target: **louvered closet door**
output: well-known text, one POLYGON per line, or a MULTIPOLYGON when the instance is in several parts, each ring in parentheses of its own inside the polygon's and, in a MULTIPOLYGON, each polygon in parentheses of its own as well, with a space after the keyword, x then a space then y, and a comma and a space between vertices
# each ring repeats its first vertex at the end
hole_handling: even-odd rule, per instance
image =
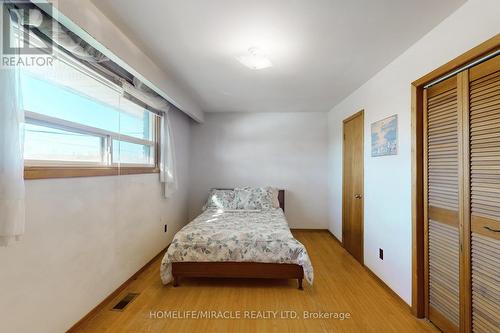
POLYGON ((470 69, 469 77, 470 119, 471 205, 472 291, 472 327, 474 332, 500 332, 500 164, 500 56, 470 69))
POLYGON ((429 88, 424 91, 424 111, 426 115, 426 141, 427 165, 426 173, 427 183, 427 199, 428 207, 426 275, 428 280, 427 305, 429 319, 437 326, 445 332, 457 332, 460 318, 459 297, 459 220, 458 216, 459 202, 459 197, 458 110, 457 78, 454 77, 429 88))

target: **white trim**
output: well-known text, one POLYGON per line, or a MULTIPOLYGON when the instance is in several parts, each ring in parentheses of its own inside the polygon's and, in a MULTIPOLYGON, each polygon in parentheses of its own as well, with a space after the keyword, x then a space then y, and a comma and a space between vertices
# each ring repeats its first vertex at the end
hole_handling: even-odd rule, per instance
POLYGON ((157 143, 153 141, 141 139, 93 127, 29 111, 25 111, 25 119, 27 124, 41 125, 66 131, 98 137, 102 139, 101 154, 101 162, 95 162, 74 161, 54 160, 35 160, 25 159, 25 165, 29 167, 32 166, 58 166, 62 167, 66 166, 79 167, 148 167, 155 168, 155 148, 157 143), (150 156, 150 164, 136 163, 113 163, 113 140, 148 146, 152 148, 150 156))
POLYGON ((108 137, 115 140, 124 141, 137 144, 155 147, 155 142, 109 131, 61 119, 45 115, 30 111, 25 111, 25 116, 27 123, 44 125, 48 125, 51 127, 78 133, 83 134, 89 134, 100 137, 108 137))
POLYGON ((155 166, 155 164, 142 164, 124 163, 115 163, 110 166, 115 167, 122 167, 126 168, 128 167, 150 168, 154 168, 155 166))
POLYGON ((41 160, 25 159, 25 166, 30 167, 94 167, 107 168, 114 167, 112 168, 121 167, 127 168, 128 167, 139 167, 154 168, 156 164, 148 164, 136 163, 138 164, 130 163, 119 163, 105 164, 98 162, 85 162, 83 161, 79 162, 75 161, 53 160, 41 160))
POLYGON ((104 164, 101 162, 93 162, 75 161, 53 160, 41 160, 25 159, 25 166, 30 167, 63 167, 67 166, 76 167, 109 167, 109 165, 104 164))
POLYGON ((54 49, 55 57, 60 61, 84 75, 90 77, 100 83, 106 86, 120 94, 123 94, 123 89, 121 86, 89 67, 84 65, 61 51, 56 47, 54 49))

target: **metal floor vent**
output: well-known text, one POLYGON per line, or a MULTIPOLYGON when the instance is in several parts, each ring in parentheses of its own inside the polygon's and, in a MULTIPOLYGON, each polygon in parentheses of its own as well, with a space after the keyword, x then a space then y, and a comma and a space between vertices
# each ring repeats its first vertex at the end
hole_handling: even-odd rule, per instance
POLYGON ((120 300, 111 310, 114 311, 122 311, 140 294, 138 293, 128 293, 125 297, 120 300))

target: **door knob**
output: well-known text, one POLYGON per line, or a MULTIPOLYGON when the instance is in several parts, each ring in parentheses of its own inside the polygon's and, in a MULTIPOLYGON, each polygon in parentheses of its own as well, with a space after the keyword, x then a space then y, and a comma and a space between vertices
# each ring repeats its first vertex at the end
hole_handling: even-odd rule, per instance
POLYGON ((355 193, 354 198, 359 199, 363 198, 362 197, 360 194, 356 194, 355 193))

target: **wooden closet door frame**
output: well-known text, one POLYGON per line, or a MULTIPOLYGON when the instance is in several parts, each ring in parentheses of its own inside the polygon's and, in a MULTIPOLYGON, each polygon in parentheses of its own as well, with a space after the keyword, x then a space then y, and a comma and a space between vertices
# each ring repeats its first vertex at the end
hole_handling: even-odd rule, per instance
MULTIPOLYGON (((427 279, 425 266, 427 241, 426 240, 426 226, 425 219, 427 218, 426 193, 427 180, 424 162, 426 161, 425 129, 426 125, 424 117, 424 86, 437 79, 492 52, 500 50, 500 33, 417 80, 411 83, 411 125, 412 147, 412 303, 411 308, 414 315, 419 318, 426 317, 428 309, 426 304, 427 296, 427 279)), ((468 278, 461 279, 460 285, 461 321, 461 332, 471 332, 471 310, 470 301, 471 297, 470 278, 470 220, 470 213, 469 194, 462 193, 459 207, 460 220, 463 225, 460 235, 461 256, 462 260, 460 263, 461 275, 468 278)), ((459 124, 468 132, 468 88, 466 102, 458 105, 459 111, 459 124)), ((469 182, 468 171, 464 161, 459 167, 459 171, 462 191, 465 185, 463 181, 469 182)), ((465 83, 468 87, 468 71, 460 73, 459 82, 461 93, 465 94, 465 83)), ((459 139, 459 149, 463 152, 469 152, 468 141, 462 135, 459 139)))
POLYGON ((465 70, 457 74, 458 110, 458 152, 462 159, 459 158, 458 172, 459 180, 459 226, 460 248, 460 261, 459 265, 460 283, 459 293, 460 315, 460 328, 461 332, 472 332, 472 283, 471 260, 471 238, 470 225, 471 221, 470 200, 471 193, 470 188, 470 125, 469 98, 469 70, 465 70))
MULTIPOLYGON (((346 197, 345 178, 346 177, 345 172, 344 164, 345 150, 345 141, 343 138, 342 143, 342 201, 342 228, 344 233, 346 223, 346 197)), ((364 149, 363 147, 362 156, 362 177, 361 181, 363 185, 362 203, 361 204, 362 208, 361 215, 362 232, 361 239, 361 260, 360 264, 364 266, 364 149)), ((362 145, 364 148, 364 109, 363 109, 343 120, 343 131, 342 135, 345 136, 344 129, 346 123, 358 117, 361 117, 363 125, 362 132, 362 145)), ((344 247, 345 240, 342 238, 342 243, 344 247)))

